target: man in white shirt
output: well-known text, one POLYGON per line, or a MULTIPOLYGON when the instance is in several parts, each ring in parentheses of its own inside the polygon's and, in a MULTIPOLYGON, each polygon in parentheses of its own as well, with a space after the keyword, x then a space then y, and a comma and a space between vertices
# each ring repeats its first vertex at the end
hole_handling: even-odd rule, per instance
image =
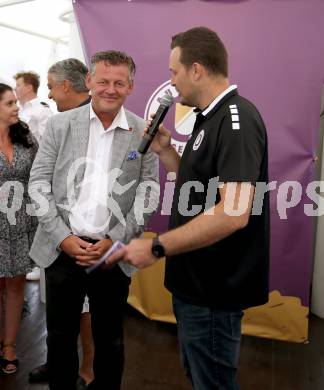
MULTIPOLYGON (((90 103, 91 99, 89 95, 89 90, 86 85, 86 78, 88 71, 87 66, 77 59, 73 58, 69 58, 55 63, 48 69, 48 81, 47 85, 49 90, 48 98, 55 100, 58 112, 64 112, 90 103)), ((88 297, 86 297, 80 321, 80 337, 82 349, 82 360, 80 365, 78 382, 77 383, 77 390, 85 389, 87 384, 93 380, 93 364, 94 348, 91 329, 91 316, 89 312, 89 308, 88 297)), ((49 377, 48 368, 48 363, 46 362, 29 373, 29 383, 39 383, 48 382, 49 377)), ((45 281, 45 273, 41 273, 41 281, 45 281)))
MULTIPOLYGON (((40 84, 40 78, 38 74, 34 72, 20 72, 14 75, 14 79, 16 80, 16 86, 15 90, 18 102, 19 102, 19 118, 26 123, 37 140, 39 142, 44 131, 48 118, 54 114, 50 109, 47 103, 41 101, 37 96, 38 89, 40 84)), ((35 281, 40 279, 40 267, 34 267, 32 271, 26 275, 26 280, 35 281)))
POLYGON ((120 51, 106 51, 95 54, 91 60, 90 72, 87 77, 87 85, 91 92, 91 103, 59 114, 49 119, 41 144, 30 174, 29 192, 37 204, 39 224, 30 253, 31 258, 40 266, 46 268, 46 300, 48 361, 50 390, 75 390, 78 373, 77 339, 80 326, 80 316, 85 295, 89 297, 95 353, 94 360, 94 381, 87 387, 92 390, 120 390, 124 361, 124 350, 122 321, 124 309, 127 300, 130 278, 124 264, 87 273, 86 269, 97 262, 116 241, 128 242, 143 232, 144 224, 157 206, 159 194, 157 157, 151 152, 141 155, 137 152, 145 125, 145 121, 124 108, 123 104, 133 88, 135 65, 131 57, 120 51))
POLYGON ((38 74, 33 72, 19 72, 13 77, 16 81, 16 86, 15 90, 19 104, 19 116, 21 120, 28 124, 29 127, 35 137, 39 142, 45 129, 48 118, 54 114, 50 109, 47 103, 41 101, 37 96, 38 89, 40 84, 40 79, 38 74))

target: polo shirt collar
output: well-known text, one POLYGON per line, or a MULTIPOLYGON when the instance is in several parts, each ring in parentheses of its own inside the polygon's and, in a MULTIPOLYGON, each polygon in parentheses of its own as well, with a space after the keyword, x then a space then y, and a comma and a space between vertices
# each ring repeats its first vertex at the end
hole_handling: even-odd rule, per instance
POLYGON ((237 90, 237 85, 231 85, 224 91, 213 100, 210 104, 202 113, 205 117, 223 98, 231 92, 235 90, 237 90))
POLYGON ((213 100, 209 105, 209 106, 202 111, 197 108, 194 109, 195 112, 205 116, 215 108, 217 104, 223 100, 223 98, 227 97, 232 91, 235 91, 237 94, 237 85, 231 85, 213 100))

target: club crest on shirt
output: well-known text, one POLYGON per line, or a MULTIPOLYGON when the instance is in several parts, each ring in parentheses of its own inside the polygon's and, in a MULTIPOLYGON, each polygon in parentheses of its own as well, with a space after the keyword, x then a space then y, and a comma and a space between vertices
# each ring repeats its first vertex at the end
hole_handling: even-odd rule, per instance
POLYGON ((200 146, 202 142, 204 137, 204 132, 205 134, 204 130, 201 130, 196 138, 194 143, 193 145, 193 149, 194 151, 198 150, 198 149, 200 146))

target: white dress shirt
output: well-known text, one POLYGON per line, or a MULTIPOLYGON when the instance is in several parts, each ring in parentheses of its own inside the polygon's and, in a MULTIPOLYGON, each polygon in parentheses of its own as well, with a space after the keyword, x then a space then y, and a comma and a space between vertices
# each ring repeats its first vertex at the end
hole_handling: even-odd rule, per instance
POLYGON ((39 142, 44 132, 48 118, 54 115, 50 108, 41 103, 41 101, 39 98, 35 98, 19 106, 19 118, 26 123, 27 123, 31 131, 35 137, 39 142))
POLYGON ((109 128, 105 129, 98 117, 93 110, 91 103, 90 105, 90 126, 85 173, 78 198, 75 204, 71 209, 69 220, 73 234, 99 240, 105 238, 103 233, 109 222, 110 214, 107 205, 108 195, 111 189, 110 187, 109 172, 111 163, 112 145, 115 129, 118 127, 129 131, 129 128, 124 109, 122 106, 109 128))

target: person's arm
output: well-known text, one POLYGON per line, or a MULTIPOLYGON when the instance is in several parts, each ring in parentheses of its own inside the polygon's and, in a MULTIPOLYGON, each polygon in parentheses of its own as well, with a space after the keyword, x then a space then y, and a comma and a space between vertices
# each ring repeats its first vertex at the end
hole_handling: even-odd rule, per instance
MULTIPOLYGON (((59 212, 52 190, 52 183, 54 170, 57 160, 58 148, 55 142, 53 131, 53 124, 50 118, 41 144, 36 155, 30 174, 29 187, 28 189, 30 197, 35 207, 40 226, 48 235, 58 249, 68 236, 70 238, 66 241, 71 244, 63 250, 73 257, 80 253, 81 244, 85 250, 89 244, 72 235, 71 229, 67 226, 59 212)), ((62 177, 62 185, 66 185, 66 181, 62 177)))
MULTIPOLYGON (((180 157, 173 146, 171 144, 171 132, 167 129, 161 124, 158 132, 154 138, 149 148, 158 155, 159 159, 162 162, 168 174, 170 172, 174 172, 177 174, 179 168, 180 162, 180 157)), ((144 130, 147 131, 148 127, 144 130)))
MULTIPOLYGON (((247 225, 252 208, 254 193, 254 186, 249 183, 226 183, 223 188, 219 188, 220 196, 220 202, 212 208, 194 218, 189 222, 180 227, 163 234, 158 237, 165 249, 166 255, 173 255, 190 251, 204 247, 215 243, 229 236, 238 230, 243 228, 247 225), (232 215, 231 211, 239 208, 243 212, 239 215, 232 215)), ((137 239, 130 242, 131 243, 107 259, 107 264, 110 265, 121 260, 128 262, 138 268, 144 268, 151 265, 158 260, 151 252, 152 243, 152 239, 137 239)))
POLYGON ((220 198, 220 202, 210 210, 200 214, 187 223, 180 227, 161 235, 160 240, 165 247, 166 255, 174 255, 194 250, 211 245, 222 240, 237 231, 245 227, 248 223, 252 207, 254 194, 254 186, 249 183, 226 183, 223 188, 219 188, 220 198), (237 210, 240 201, 241 215, 231 215, 231 209, 237 210), (232 193, 234 197, 234 207, 232 207, 232 193))

